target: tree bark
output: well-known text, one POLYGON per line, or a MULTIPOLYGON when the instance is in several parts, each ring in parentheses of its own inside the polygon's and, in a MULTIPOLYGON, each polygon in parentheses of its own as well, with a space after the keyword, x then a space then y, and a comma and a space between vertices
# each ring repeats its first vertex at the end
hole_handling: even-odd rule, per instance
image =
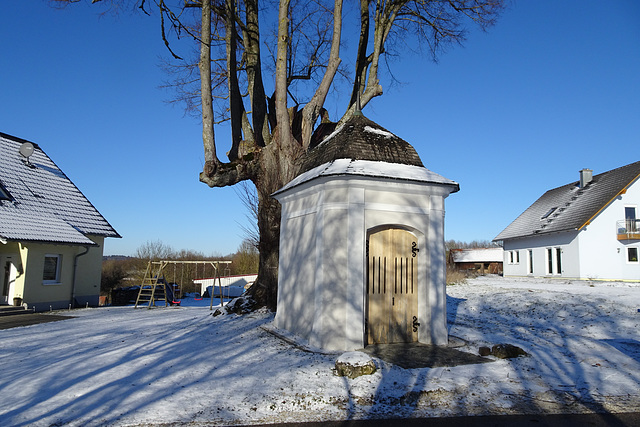
POLYGON ((339 52, 341 38, 342 20, 342 0, 335 0, 334 7, 333 31, 331 49, 326 69, 323 78, 310 101, 304 107, 302 113, 302 143, 305 150, 309 147, 315 122, 319 116, 322 107, 338 69, 340 63, 339 52))
POLYGON ((274 311, 277 307, 278 276, 281 211, 280 203, 271 197, 270 193, 262 182, 271 180, 268 176, 272 171, 262 169, 256 182, 258 193, 259 262, 258 277, 255 284, 250 288, 249 293, 260 306, 264 306, 274 311))
MULTIPOLYGON (((351 107, 357 103, 362 94, 362 85, 366 80, 366 73, 368 68, 367 49, 369 37, 370 24, 369 15, 369 10, 370 0, 360 0, 360 6, 361 26, 355 70, 355 80, 349 105, 351 107)), ((360 104, 356 108, 363 108, 360 104)))
POLYGON ((270 195, 281 188, 298 174, 301 159, 304 153, 299 145, 295 151, 282 148, 280 130, 279 125, 272 137, 272 143, 260 151, 256 163, 257 172, 253 181, 256 187, 258 196, 258 221, 260 262, 258 276, 256 282, 249 292, 260 306, 265 306, 270 309, 275 310, 277 306, 277 294, 281 212, 281 204, 270 195))
POLYGON ((261 69, 262 69, 260 57, 260 40, 259 25, 258 4, 257 0, 246 0, 246 24, 244 33, 248 87, 251 105, 252 127, 254 131, 254 140, 256 145, 260 147, 266 146, 270 141, 270 134, 269 125, 267 119, 267 101, 264 89, 261 69))
POLYGON ((200 74, 201 92, 202 118, 202 134, 204 150, 205 169, 208 175, 212 175, 216 171, 219 164, 216 151, 214 127, 213 102, 212 96, 211 79, 211 0, 203 0, 201 10, 202 18, 199 69, 200 74))
POLYGON ((239 147, 242 141, 242 123, 244 108, 238 80, 236 46, 238 41, 236 31, 235 4, 234 0, 226 0, 225 5, 225 29, 226 35, 225 39, 227 60, 227 79, 229 90, 229 105, 231 116, 232 145, 230 150, 228 156, 231 161, 238 159, 239 147))
POLYGON ((289 146, 292 142, 291 122, 287 106, 288 95, 287 90, 287 56, 289 44, 289 10, 290 0, 281 0, 279 9, 276 62, 275 89, 275 103, 277 128, 279 137, 277 141, 282 147, 289 146))

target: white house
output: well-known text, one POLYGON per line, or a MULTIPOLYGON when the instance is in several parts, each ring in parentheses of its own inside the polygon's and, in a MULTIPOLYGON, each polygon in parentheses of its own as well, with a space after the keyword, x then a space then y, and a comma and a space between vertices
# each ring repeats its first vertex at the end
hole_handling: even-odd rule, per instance
POLYGON ((580 180, 548 191, 528 208, 493 240, 503 241, 504 255, 504 276, 561 277, 583 279, 640 281, 639 253, 640 249, 640 220, 637 215, 640 202, 640 161, 610 171, 595 175, 588 169, 580 170, 580 180))
POLYGON ((451 193, 459 190, 458 184, 426 169, 412 146, 360 114, 356 115, 309 151, 300 175, 273 195, 282 205, 276 327, 291 331, 315 346, 333 350, 354 350, 369 344, 399 342, 447 343, 445 278, 444 223, 444 199, 451 193))
POLYGON ((39 146, 23 139, 0 133, 0 304, 26 305, 41 310, 65 308, 71 304, 75 306, 98 306, 104 238, 109 237, 121 237, 115 230, 39 146))
POLYGON ((212 291, 214 295, 218 295, 222 292, 224 296, 236 297, 242 295, 246 289, 257 279, 257 274, 251 274, 247 275, 242 275, 224 276, 217 278, 212 278, 194 279, 192 283, 200 285, 200 295, 204 295, 208 291, 210 296, 212 291))

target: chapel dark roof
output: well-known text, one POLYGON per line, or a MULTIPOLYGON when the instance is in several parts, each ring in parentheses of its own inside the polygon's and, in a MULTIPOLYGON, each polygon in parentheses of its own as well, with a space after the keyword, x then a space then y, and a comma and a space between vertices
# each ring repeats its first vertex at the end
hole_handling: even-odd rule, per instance
POLYGON ((424 166, 415 149, 407 142, 370 120, 360 113, 356 113, 343 125, 338 127, 329 135, 320 141, 311 145, 301 168, 301 174, 323 164, 339 159, 363 160, 402 164, 425 167, 424 166))
POLYGON ((504 240, 572 230, 581 230, 602 210, 640 177, 640 161, 593 176, 592 180, 585 186, 580 189, 580 182, 573 182, 546 192, 498 235, 494 240, 504 240))

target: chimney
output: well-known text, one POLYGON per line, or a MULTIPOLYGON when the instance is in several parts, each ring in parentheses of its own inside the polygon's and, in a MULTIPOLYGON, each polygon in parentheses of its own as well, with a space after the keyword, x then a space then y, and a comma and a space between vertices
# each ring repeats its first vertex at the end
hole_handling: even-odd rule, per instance
POLYGON ((583 188, 592 181, 592 174, 593 170, 589 169, 583 169, 579 171, 580 175, 580 179, 579 188, 583 188))

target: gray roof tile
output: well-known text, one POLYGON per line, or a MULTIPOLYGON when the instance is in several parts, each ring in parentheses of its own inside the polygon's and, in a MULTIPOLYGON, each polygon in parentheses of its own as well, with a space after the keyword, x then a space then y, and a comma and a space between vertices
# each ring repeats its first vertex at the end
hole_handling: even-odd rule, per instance
POLYGON ((574 182, 548 191, 544 194, 499 234, 494 240, 504 240, 565 231, 582 229, 598 213, 605 207, 623 190, 627 188, 640 177, 640 161, 616 169, 593 176, 593 180, 583 188, 579 188, 579 182, 574 182))
POLYGON ((34 144, 35 150, 27 165, 18 150, 25 140, 0 133, 0 183, 14 200, 0 200, 0 237, 7 240, 24 241, 35 241, 74 244, 94 244, 85 236, 89 234, 107 237, 121 237, 71 181, 43 151, 38 145, 34 144))

